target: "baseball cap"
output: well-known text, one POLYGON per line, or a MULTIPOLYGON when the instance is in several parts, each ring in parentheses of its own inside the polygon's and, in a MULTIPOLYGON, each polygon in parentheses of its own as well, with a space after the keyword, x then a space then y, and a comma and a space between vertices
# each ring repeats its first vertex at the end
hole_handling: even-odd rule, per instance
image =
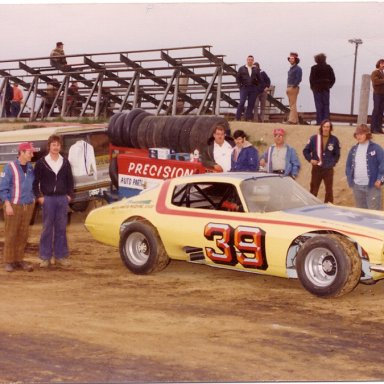
POLYGON ((27 142, 22 142, 24 143, 20 143, 18 147, 18 151, 23 151, 30 150, 34 152, 36 151, 32 144, 33 143, 27 142))
POLYGON ((285 134, 285 130, 282 128, 277 128, 273 130, 273 134, 274 136, 279 135, 284 136, 285 134))

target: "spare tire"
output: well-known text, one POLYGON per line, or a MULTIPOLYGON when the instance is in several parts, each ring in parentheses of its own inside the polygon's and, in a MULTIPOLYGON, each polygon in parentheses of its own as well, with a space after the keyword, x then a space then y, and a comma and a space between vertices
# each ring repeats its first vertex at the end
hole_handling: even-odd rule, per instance
POLYGON ((110 139, 113 137, 114 127, 115 127, 115 123, 117 119, 122 113, 120 112, 118 112, 111 117, 109 121, 107 130, 107 134, 110 139))
POLYGON ((156 117, 152 115, 145 117, 141 122, 138 129, 137 134, 138 144, 138 148, 144 148, 142 149, 148 148, 147 141, 146 132, 147 134, 147 127, 156 117))
POLYGON ((130 131, 132 124, 137 117, 142 113, 146 113, 143 109, 137 108, 135 108, 126 114, 122 128, 120 133, 121 137, 122 145, 128 147, 132 147, 133 145, 130 136, 130 131))
POLYGON ((147 117, 152 116, 152 115, 147 112, 145 112, 136 116, 131 123, 130 130, 129 129, 130 139, 131 144, 132 142, 132 147, 135 148, 140 148, 138 140, 138 133, 139 127, 142 121, 147 117))
POLYGON ((122 139, 122 130, 123 132, 125 118, 127 114, 126 113, 122 113, 122 114, 118 116, 114 123, 114 126, 112 131, 112 135, 110 138, 111 143, 114 145, 118 146, 122 146, 124 145, 122 139))
POLYGON ((180 152, 189 153, 195 148, 191 149, 190 142, 191 131, 194 124, 198 121, 198 117, 190 117, 189 119, 185 120, 181 128, 179 136, 179 148, 180 152))

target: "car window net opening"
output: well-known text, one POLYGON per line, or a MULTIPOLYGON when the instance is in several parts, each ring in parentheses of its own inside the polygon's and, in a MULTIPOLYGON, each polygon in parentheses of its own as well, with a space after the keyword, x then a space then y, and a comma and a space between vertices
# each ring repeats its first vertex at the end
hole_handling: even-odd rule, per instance
POLYGON ((193 183, 178 185, 174 188, 172 199, 172 204, 181 207, 214 210, 243 212, 244 210, 242 204, 235 186, 228 183, 215 183, 204 182, 202 183, 193 183))

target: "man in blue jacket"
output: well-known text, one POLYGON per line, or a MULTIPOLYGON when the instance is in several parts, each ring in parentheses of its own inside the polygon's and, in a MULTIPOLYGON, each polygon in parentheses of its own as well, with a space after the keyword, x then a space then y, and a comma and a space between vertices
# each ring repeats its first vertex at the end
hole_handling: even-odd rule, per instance
POLYGON ((289 57, 287 58, 291 66, 288 72, 287 84, 287 88, 286 92, 289 102, 290 111, 287 123, 295 125, 299 123, 297 108, 297 100, 300 89, 299 86, 302 80, 302 70, 299 64, 300 60, 296 52, 291 52, 289 57))
POLYGON ((254 65, 254 58, 251 54, 247 58, 247 64, 240 67, 237 73, 236 78, 237 83, 239 87, 240 93, 240 101, 237 109, 236 116, 236 120, 241 120, 241 117, 244 111, 245 102, 247 101, 247 106, 245 114, 245 121, 253 121, 253 111, 257 95, 257 87, 260 82, 260 72, 258 68, 254 65))
POLYGON ((348 184, 352 188, 355 200, 356 207, 361 208, 381 210, 382 208, 381 188, 384 182, 384 152, 381 146, 371 141, 372 133, 367 125, 363 124, 357 126, 354 135, 358 143, 350 149, 347 159, 345 172, 347 177, 348 184))
POLYGON ((16 269, 21 269, 29 271, 33 271, 32 264, 23 261, 25 247, 27 243, 30 222, 33 214, 35 199, 32 189, 34 178, 34 173, 31 161, 33 155, 34 149, 31 143, 24 142, 18 145, 18 159, 5 165, 2 175, 0 185, 0 198, 3 203, 4 219, 4 253, 5 271, 12 272, 16 269))
POLYGON ((312 166, 310 186, 310 192, 315 196, 317 196, 322 180, 324 181, 325 191, 325 203, 329 202, 333 203, 333 184, 334 168, 339 160, 340 156, 340 144, 338 138, 332 134, 333 126, 329 120, 324 120, 321 124, 319 130, 319 134, 311 136, 303 151, 303 154, 305 158, 312 166))
POLYGON ((260 163, 261 167, 266 167, 266 171, 269 173, 275 173, 280 174, 286 176, 290 176, 295 179, 299 172, 301 164, 296 152, 294 148, 286 144, 284 138, 285 134, 285 130, 282 128, 278 128, 273 130, 274 140, 275 144, 269 147, 265 153, 261 156, 260 163))

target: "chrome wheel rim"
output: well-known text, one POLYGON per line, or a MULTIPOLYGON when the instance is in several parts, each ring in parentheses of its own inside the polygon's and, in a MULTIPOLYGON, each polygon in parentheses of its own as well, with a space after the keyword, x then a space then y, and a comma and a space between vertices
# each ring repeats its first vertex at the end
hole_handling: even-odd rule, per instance
POLYGON ((324 287, 328 286, 333 283, 336 278, 338 269, 337 263, 336 259, 334 255, 329 249, 325 248, 316 248, 309 252, 306 258, 305 263, 305 269, 306 275, 311 282, 312 283, 318 286, 324 287))
POLYGON ((150 252, 150 247, 146 237, 142 233, 138 232, 132 232, 128 237, 125 244, 125 252, 128 258, 133 264, 138 265, 144 265, 148 260, 150 252))

